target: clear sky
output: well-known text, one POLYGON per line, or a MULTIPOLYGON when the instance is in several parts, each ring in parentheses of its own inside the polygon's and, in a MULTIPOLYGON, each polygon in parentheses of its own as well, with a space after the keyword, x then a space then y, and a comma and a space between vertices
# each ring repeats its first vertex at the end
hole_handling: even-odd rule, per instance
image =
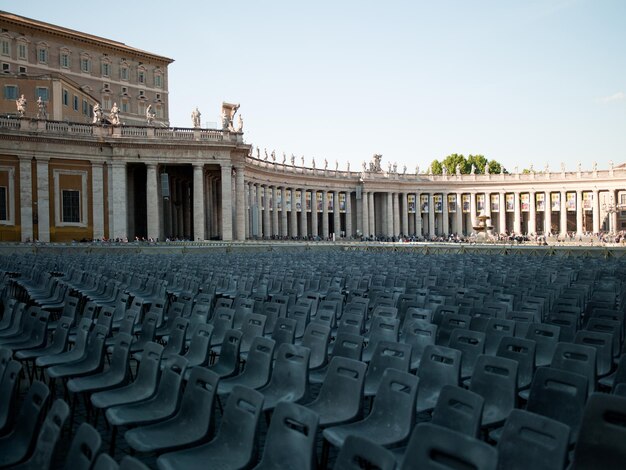
POLYGON ((383 162, 397 162, 399 167, 425 169, 434 158, 441 159, 450 153, 481 154, 501 162, 509 169, 530 167, 558 169, 563 161, 573 171, 578 161, 588 170, 595 160, 600 168, 626 161, 626 0, 533 0, 293 1, 151 1, 103 2, 32 0, 0 0, 0 9, 116 40, 175 59, 169 70, 170 114, 172 126, 191 127, 190 112, 197 105, 202 113, 202 124, 219 121, 221 101, 240 103, 246 141, 270 152, 304 155, 308 165, 313 156, 319 168, 326 157, 332 169, 337 159, 342 169, 349 160, 354 170, 375 153, 383 153, 383 162))

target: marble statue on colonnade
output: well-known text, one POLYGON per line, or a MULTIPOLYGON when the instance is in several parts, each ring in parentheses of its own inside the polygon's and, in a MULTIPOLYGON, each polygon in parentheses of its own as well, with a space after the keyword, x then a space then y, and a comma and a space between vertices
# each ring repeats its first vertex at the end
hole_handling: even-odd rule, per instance
POLYGON ((93 109, 93 118, 92 123, 95 124, 100 124, 102 123, 103 113, 99 103, 96 103, 93 109))
MULTIPOLYGON (((235 104, 224 102, 222 104, 222 129, 226 131, 236 132, 233 122, 236 114, 241 104, 235 104)), ((242 129, 243 127, 243 121, 242 123, 242 129)))
POLYGON ((27 101, 23 93, 16 101, 17 112, 19 116, 19 117, 23 117, 26 112, 27 101))
POLYGON ((43 101, 41 96, 39 96, 37 102, 38 110, 36 118, 39 119, 47 119, 47 116, 46 103, 43 101))
POLYGON ((191 114, 192 124, 194 128, 200 128, 201 126, 201 114, 197 106, 196 106, 195 110, 193 110, 191 114))
POLYGON ((156 112, 154 112, 154 111, 151 104, 147 106, 146 113, 146 120, 148 125, 152 125, 156 116, 156 112))
POLYGON ((116 103, 114 103, 112 108, 111 108, 109 116, 109 120, 111 125, 116 126, 120 125, 119 110, 119 109, 116 103))

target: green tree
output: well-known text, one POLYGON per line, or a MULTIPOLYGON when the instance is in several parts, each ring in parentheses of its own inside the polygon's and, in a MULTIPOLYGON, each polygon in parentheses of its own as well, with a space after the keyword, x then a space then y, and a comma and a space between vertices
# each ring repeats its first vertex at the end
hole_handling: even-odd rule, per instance
MULTIPOLYGON (((456 172, 457 164, 459 166, 461 174, 470 174, 472 165, 473 164, 475 168, 475 174, 484 174, 485 166, 488 165, 490 174, 491 173, 499 174, 503 168, 501 164, 494 160, 488 160, 482 155, 470 155, 466 158, 464 155, 455 153, 447 156, 441 162, 436 159, 432 161, 431 166, 432 175, 442 175, 444 166, 447 169, 447 174, 455 174, 456 172)), ((505 168, 503 173, 508 173, 505 168)))
POLYGON ((436 159, 431 162, 430 168, 430 172, 435 175, 440 175, 443 173, 442 164, 436 159))
POLYGON ((457 154, 455 153, 448 156, 442 161, 442 165, 446 167, 449 174, 455 174, 456 172, 457 165, 459 165, 461 174, 466 174, 470 172, 470 167, 467 160, 462 154, 457 154))

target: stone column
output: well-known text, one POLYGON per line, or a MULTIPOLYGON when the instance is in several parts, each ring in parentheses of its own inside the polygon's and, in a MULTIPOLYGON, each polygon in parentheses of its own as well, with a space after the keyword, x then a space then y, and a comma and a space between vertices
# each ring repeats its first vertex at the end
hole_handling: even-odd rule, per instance
POLYGON ((192 239, 194 238, 192 226, 192 213, 193 209, 192 205, 192 201, 190 201, 191 193, 191 189, 189 180, 185 180, 183 188, 184 214, 184 225, 185 229, 184 236, 192 239))
POLYGON ((317 191, 312 189, 311 194, 311 234, 313 238, 318 237, 318 223, 317 200, 317 191))
POLYGON ((529 214, 528 231, 529 235, 537 232, 536 225, 536 209, 535 205, 536 201, 536 196, 534 191, 529 192, 529 214))
POLYGON ((507 231, 506 220, 507 216, 506 205, 506 192, 500 192, 499 217, 499 229, 500 233, 504 233, 507 231))
POLYGON ((596 234, 600 232, 600 211, 599 198, 599 194, 598 190, 593 190, 592 213, 593 223, 592 221, 593 227, 593 233, 596 234))
POLYGON ((369 199, 368 200, 368 208, 369 212, 368 216, 369 226, 369 231, 370 235, 376 235, 375 211, 374 196, 375 192, 369 192, 368 195, 369 199))
POLYGON ((582 194, 582 190, 576 190, 576 231, 578 236, 582 236, 583 232, 583 214, 584 216, 583 207, 582 194))
POLYGON ((241 241, 245 240, 246 236, 246 217, 247 213, 245 191, 245 179, 244 166, 240 165, 236 167, 236 176, 235 180, 236 190, 236 240, 241 241))
POLYGON ((272 225, 271 230, 273 235, 277 236, 280 234, 279 227, 278 218, 277 195, 277 190, 276 186, 271 186, 272 202, 272 225))
POLYGON ((328 204, 328 199, 327 201, 328 194, 325 189, 322 194, 322 218, 323 216, 322 223, 322 238, 327 239, 329 235, 328 204))
POLYGON ((33 212, 32 175, 31 158, 19 156, 20 204, 21 242, 29 241, 33 241, 33 212))
MULTIPOLYGON (((38 240, 42 242, 50 242, 50 212, 49 203, 50 199, 48 169, 48 157, 38 157, 37 160, 36 170, 37 176, 37 205, 38 227, 38 240)), ((80 208, 81 214, 84 209, 81 201, 80 208)))
POLYGON ((455 230, 458 236, 463 236, 463 222, 462 199, 462 193, 456 193, 457 202, 456 206, 456 210, 455 219, 456 226, 455 230))
POLYGON ((339 192, 334 190, 333 197, 334 201, 333 210, 334 232, 336 241, 340 239, 341 233, 341 221, 339 205, 339 192))
POLYGON ((423 236, 422 217, 420 200, 421 198, 421 193, 418 192, 414 194, 416 198, 415 207, 415 235, 418 237, 423 236))
POLYGON ((244 198, 245 196, 245 207, 244 211, 245 217, 244 216, 245 224, 245 239, 251 238, 250 237, 250 197, 249 184, 244 182, 245 193, 244 198))
POLYGON ((429 236, 432 237, 436 235, 435 224, 434 200, 433 194, 434 193, 430 193, 428 196, 429 200, 428 205, 429 212, 428 210, 429 226, 429 236))
MULTIPOLYGON (((488 192, 484 193, 485 204, 484 202, 484 211, 485 215, 491 218, 491 210, 490 195, 489 191, 488 192)), ((490 221, 487 223, 491 223, 492 226, 494 224, 490 221)))
MULTIPOLYGON (((158 178, 157 163, 146 163, 146 187, 147 237, 156 240, 160 237, 159 199, 158 194, 158 187, 159 183, 158 178)), ((94 234, 95 232, 95 215, 94 217, 94 234)), ((94 206, 94 214, 95 212, 95 204, 94 206)), ((92 173, 93 171, 93 164, 92 166, 92 173)))
POLYGON ((351 196, 351 192, 346 190, 346 198, 345 221, 345 226, 346 238, 349 239, 353 236, 352 223, 352 215, 351 196))
POLYGON ((98 240, 104 238, 104 209, 103 164, 100 162, 92 162, 92 191, 93 229, 93 238, 98 240))
POLYGON ((520 197, 520 193, 515 191, 514 196, 514 231, 517 235, 521 234, 521 218, 520 197))
POLYGON ((258 237, 262 239, 266 236, 266 232, 264 231, 263 222, 263 189, 261 184, 256 184, 256 194, 257 228, 258 237))
POLYGON ((280 190, 281 190, 281 236, 286 237, 288 236, 287 211, 286 208, 286 189, 283 185, 280 190))
POLYGON ((614 207, 615 211, 611 214, 610 215, 612 221, 611 225, 612 231, 613 233, 617 233, 619 231, 618 222, 618 214, 617 205, 619 202, 618 195, 616 190, 610 190, 610 192, 612 196, 612 201, 615 205, 614 207))
POLYGON ((392 195, 392 203, 393 225, 393 236, 399 236, 400 232, 400 210, 399 197, 399 193, 395 192, 392 195))
POLYGON ((447 193, 443 192, 442 195, 442 230, 443 234, 448 235, 449 235, 449 223, 448 210, 447 193))
POLYGON ((301 230, 303 238, 308 238, 309 231, 307 222, 306 199, 306 188, 301 188, 301 211, 300 215, 301 219, 301 230))
POLYGON ((476 211, 477 213, 476 204, 476 192, 471 192, 470 195, 470 224, 471 226, 468 230, 469 233, 473 232, 473 227, 476 226, 476 211))
POLYGON ((227 241, 232 241, 233 238, 232 215, 232 164, 224 163, 221 166, 221 226, 222 240, 227 241))
POLYGON ((385 228, 383 232, 385 235, 391 237, 393 234, 393 208, 392 193, 385 193, 385 199, 386 197, 385 205, 386 203, 385 209, 383 212, 383 219, 384 217, 383 225, 385 228))
POLYGON ((545 202, 544 211, 544 235, 551 233, 552 216, 551 197, 551 193, 548 191, 544 193, 545 202))
POLYGON ((408 193, 401 193, 402 201, 400 205, 401 215, 401 232, 405 237, 409 235, 410 231, 408 220, 408 193))
POLYGON ((295 188, 291 187, 291 209, 290 218, 292 237, 298 237, 297 219, 296 202, 296 193, 295 188))
POLYGON ((264 195, 263 206, 263 232, 264 238, 270 239, 272 234, 271 230, 270 223, 271 218, 269 201, 270 197, 269 192, 269 188, 267 185, 263 185, 262 190, 264 195))
POLYGON ((362 194, 362 233, 364 237, 368 237, 370 235, 369 228, 369 202, 368 193, 363 191, 362 194))
POLYGON ((205 199, 204 176, 204 164, 198 163, 193 165, 193 241, 203 241, 207 238, 205 234, 205 199))
POLYGON ((564 237, 567 233, 567 219, 566 196, 566 192, 561 190, 560 196, 561 200, 560 209, 560 234, 564 237))
POLYGON ((110 238, 123 238, 127 237, 127 208, 126 204, 127 198, 127 183, 126 162, 120 161, 112 161, 112 191, 111 198, 113 222, 113 231, 110 238))

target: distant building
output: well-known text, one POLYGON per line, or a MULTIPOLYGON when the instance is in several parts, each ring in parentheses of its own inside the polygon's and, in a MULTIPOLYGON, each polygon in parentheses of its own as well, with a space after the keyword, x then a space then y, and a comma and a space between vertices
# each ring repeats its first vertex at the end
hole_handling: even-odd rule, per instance
POLYGON ((75 122, 90 122, 94 99, 99 103, 106 114, 116 102, 120 110, 120 120, 127 125, 145 124, 146 107, 151 104, 158 121, 169 127, 168 96, 168 66, 174 60, 128 46, 123 43, 5 12, 0 11, 0 71, 2 90, 1 114, 15 112, 15 99, 23 93, 30 106, 34 118, 36 113, 35 103, 39 97, 50 102, 48 106, 50 119, 70 119, 75 122))

